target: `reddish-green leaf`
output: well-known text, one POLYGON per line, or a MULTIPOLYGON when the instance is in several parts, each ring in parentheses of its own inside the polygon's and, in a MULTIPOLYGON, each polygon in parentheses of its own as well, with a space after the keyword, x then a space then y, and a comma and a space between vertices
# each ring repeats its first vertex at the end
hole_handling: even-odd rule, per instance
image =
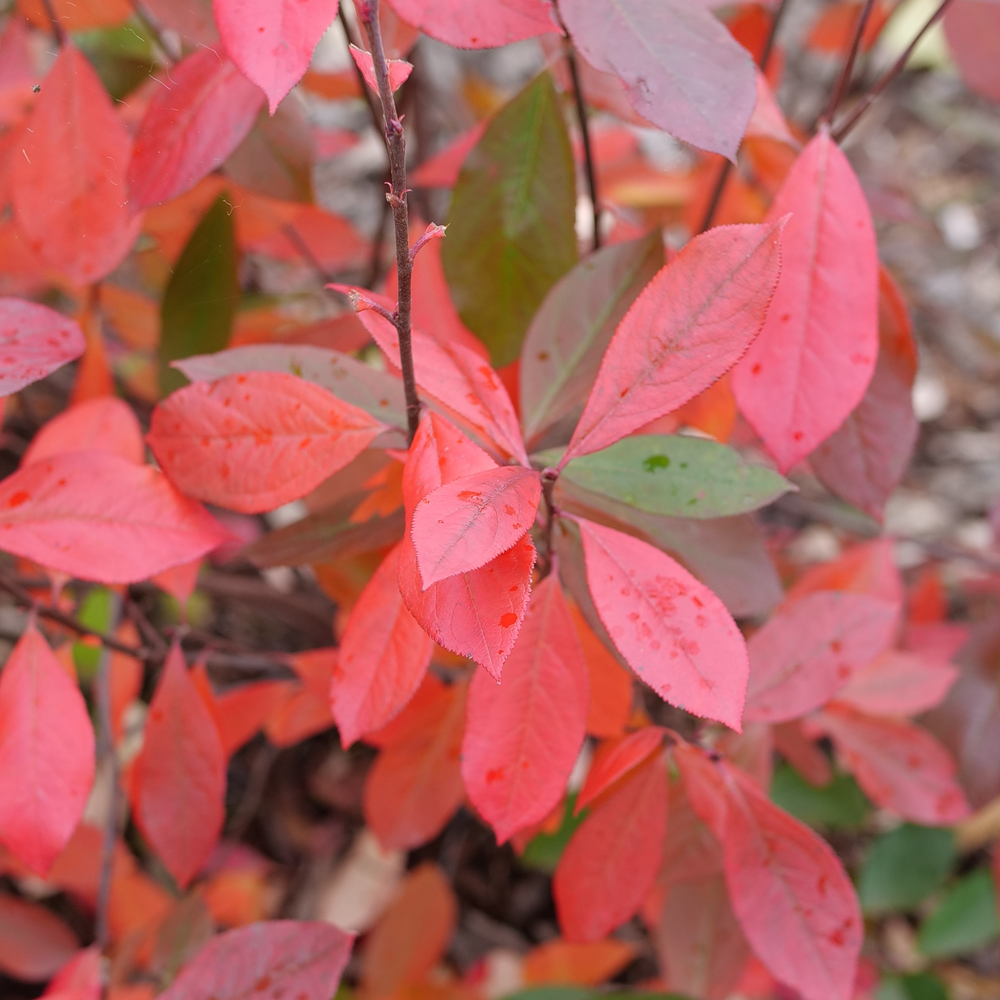
POLYGON ((0 675, 0 841, 32 870, 44 876, 69 840, 80 819, 94 779, 94 734, 81 692, 32 623, 13 649, 0 675))
POLYGON ((613 336, 581 418, 560 467, 573 458, 601 449, 687 402, 721 376, 739 360, 761 330, 781 269, 781 235, 784 219, 772 224, 717 227, 694 239, 656 275, 631 306, 613 336))
POLYGON ((739 731, 749 669, 746 645, 735 623, 718 598, 673 559, 634 537, 577 517, 584 548, 587 582, 593 603, 613 643, 631 668, 665 700, 699 716, 720 721, 739 731))
POLYGON ((128 174, 130 197, 141 208, 171 200, 189 189, 224 160, 239 145, 251 128, 264 100, 261 90, 242 75, 234 64, 208 47, 196 51, 171 68, 154 92, 139 129, 128 174))
POLYGON ((162 468, 178 487, 190 495, 247 513, 265 512, 303 496, 359 455, 386 428, 369 414, 341 400, 319 386, 292 375, 274 372, 250 372, 225 377, 214 383, 196 383, 175 392, 155 409, 148 441, 162 468))
POLYGON ((409 850, 428 842, 437 836, 463 801, 464 791, 460 768, 462 739, 464 728, 467 685, 463 683, 445 686, 428 672, 420 690, 389 726, 398 727, 399 735, 387 742, 379 742, 383 748, 367 776, 364 793, 364 817, 385 848, 409 850))
POLYGON ((127 200, 126 173, 131 152, 130 138, 96 72, 86 58, 71 45, 64 46, 44 82, 28 126, 12 155, 11 193, 18 225, 44 260, 80 284, 94 283, 116 268, 128 252, 138 232, 141 216, 133 216, 127 200))
POLYGON ((424 589, 441 580, 479 568, 514 546, 533 525, 541 496, 541 482, 538 472, 514 466, 486 470, 443 484, 422 498, 413 510, 411 534, 424 589))
POLYGON ((705 6, 685 0, 660 0, 652 4, 639 0, 562 0, 559 9, 576 47, 596 69, 619 76, 631 105, 642 117, 684 141, 734 159, 757 100, 754 63, 747 52, 705 6))
POLYGON ((160 472, 110 452, 93 451, 58 454, 36 462, 6 478, 0 486, 0 548, 79 578, 108 583, 134 583, 169 568, 201 557, 229 538, 228 532, 199 505, 177 492, 160 472))
POLYGON ((832 739, 841 762, 854 774, 865 793, 877 804, 913 822, 925 825, 950 825, 968 816, 969 808, 964 793, 956 780, 956 766, 949 752, 927 731, 906 720, 867 716, 845 705, 829 705, 818 719, 818 724, 832 739))
POLYGON ((140 829, 180 887, 186 887, 206 862, 223 828, 226 778, 226 757, 215 722, 188 671, 179 647, 175 645, 168 655, 149 709, 142 750, 134 765, 135 771, 131 788, 133 813, 140 829))
POLYGON ((740 409, 761 437, 783 472, 808 455, 837 429, 861 400, 874 372, 878 350, 878 259, 871 216, 864 193, 846 157, 825 130, 818 134, 796 160, 771 208, 768 219, 777 220, 791 213, 783 241, 784 266, 762 332, 733 373, 731 385, 740 409))
POLYGON ((271 115, 275 113, 279 103, 306 72, 316 46, 323 34, 337 16, 338 0, 214 0, 215 21, 228 54, 248 79, 258 85, 267 94, 271 115))
POLYGON ((807 595, 789 602, 752 636, 748 644, 751 669, 744 717, 747 721, 780 722, 799 717, 824 704, 859 670, 890 646, 896 626, 896 607, 890 603, 864 595, 827 591, 807 595))
POLYGON ((353 936, 326 922, 267 921, 223 933, 212 939, 180 973, 169 988, 159 996, 164 1000, 274 1000, 279 997, 301 1000, 327 1000, 336 993, 340 978, 351 952, 353 936))
MULTIPOLYGON (((515 545, 480 568, 440 581, 424 590, 418 570, 413 542, 407 529, 400 551, 398 583, 406 606, 427 633, 441 645, 482 665, 498 681, 503 664, 514 646, 529 602, 535 550, 529 535, 523 536, 515 545)), ((403 490, 408 530, 417 502, 440 485, 476 471, 497 468, 493 460, 442 417, 425 412, 410 451, 403 477, 403 490)))
POLYGON ((665 730, 657 726, 648 726, 620 739, 606 742, 601 745, 594 758, 584 784, 577 798, 574 811, 578 813, 602 794, 616 782, 637 767, 662 744, 665 730))
POLYGON ((77 323, 44 306, 14 298, 0 298, 0 397, 9 395, 46 376, 68 362, 77 358, 84 352, 85 342, 83 334, 77 323))
POLYGON ((34 903, 5 894, 0 894, 0 971, 17 979, 32 982, 41 982, 49 979, 68 962, 79 948, 79 944, 72 930, 52 911, 34 903))
POLYGON ((507 659, 501 684, 483 670, 475 674, 470 685, 465 736, 462 748, 462 774, 472 804, 494 829, 498 843, 506 842, 512 834, 543 819, 560 800, 585 736, 589 690, 587 669, 566 601, 556 574, 549 574, 535 589, 512 655, 507 659))
POLYGON ((403 604, 397 581, 397 566, 400 546, 396 545, 386 556, 361 594, 351 613, 341 640, 339 664, 335 669, 331 693, 332 712, 339 728, 342 745, 348 746, 367 733, 380 729, 405 706, 421 683, 432 655, 433 643, 403 604))
POLYGON ((563 854, 553 880, 553 893, 560 925, 566 939, 572 941, 595 941, 603 938, 637 912, 654 882, 662 859, 664 835, 667 823, 667 776, 661 759, 653 758, 631 774, 596 807, 574 834, 563 854))
POLYGON ((544 0, 479 0, 474 5, 462 0, 391 0, 392 6, 405 22, 419 28, 432 37, 456 47, 476 49, 501 46, 558 30, 544 0))
POLYGON ((72 406, 46 423, 32 441, 22 460, 22 466, 65 452, 97 450, 110 451, 138 464, 143 463, 145 451, 141 428, 133 410, 125 401, 113 396, 102 396, 72 406))

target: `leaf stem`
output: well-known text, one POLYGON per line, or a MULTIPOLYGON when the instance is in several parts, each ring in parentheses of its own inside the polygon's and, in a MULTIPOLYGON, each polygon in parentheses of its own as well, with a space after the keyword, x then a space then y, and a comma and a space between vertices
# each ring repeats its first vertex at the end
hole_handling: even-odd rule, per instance
POLYGON ((409 242, 404 128, 397 114, 389 77, 389 67, 385 55, 379 20, 379 0, 362 0, 357 5, 359 18, 367 34, 381 101, 384 133, 389 158, 391 179, 386 197, 392 209, 394 222, 398 286, 398 299, 394 320, 398 335, 400 354, 400 364, 405 391, 409 443, 413 440, 419 423, 420 407, 416 386, 413 359, 411 325, 411 289, 412 263, 409 253, 409 242))
POLYGON ((553 545, 552 541, 555 519, 559 512, 559 508, 554 499, 554 488, 559 476, 559 470, 551 466, 541 471, 542 492, 546 511, 546 520, 542 539, 543 557, 545 561, 540 570, 540 578, 544 578, 551 572, 553 564, 553 545))
POLYGON ((856 22, 853 35, 849 49, 836 83, 831 93, 829 101, 817 124, 829 124, 832 119, 850 84, 853 70, 864 32, 875 4, 875 0, 866 0, 856 22))
POLYGON ((831 133, 834 140, 839 143, 844 139, 864 113, 872 104, 902 72, 914 51, 924 36, 943 15, 954 0, 943 0, 940 5, 923 26, 906 49, 895 62, 859 101, 843 121, 831 133))
POLYGON ((596 167, 582 85, 576 53, 571 41, 567 36, 564 51, 572 82, 575 104, 581 132, 586 176, 592 205, 593 221, 593 249, 598 250, 601 245, 600 220, 601 213, 598 198, 596 167))

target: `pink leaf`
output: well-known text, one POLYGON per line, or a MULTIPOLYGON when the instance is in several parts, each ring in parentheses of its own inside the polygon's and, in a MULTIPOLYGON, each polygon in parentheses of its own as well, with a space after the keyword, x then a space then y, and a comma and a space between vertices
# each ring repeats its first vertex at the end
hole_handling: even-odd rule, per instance
POLYGON ((632 305, 614 334, 576 430, 559 468, 575 457, 604 448, 655 419, 676 409, 714 382, 738 361, 761 330, 780 273, 782 220, 772 224, 717 227, 691 241, 674 259, 661 269, 632 305))
POLYGON ((51 1000, 101 1000, 103 987, 103 973, 100 947, 93 945, 78 952, 50 981, 43 995, 51 1000))
POLYGON ((956 668, 944 662, 937 662, 924 655, 897 650, 889 650, 852 676, 846 685, 837 692, 836 699, 864 713, 886 716, 912 716, 931 709, 941 702, 958 676, 956 668))
POLYGON ((971 91, 995 102, 1000 102, 1000 68, 995 57, 995 41, 1000 29, 1000 6, 988 0, 958 0, 949 7, 944 20, 944 29, 949 47, 962 78, 971 91))
POLYGON ((45 424, 32 441, 22 460, 22 467, 51 456, 68 452, 98 450, 113 452, 137 464, 144 461, 145 448, 140 425, 131 407, 121 399, 111 396, 93 398, 72 406, 45 424))
POLYGON ((514 546, 533 525, 541 496, 541 482, 539 474, 533 470, 519 467, 504 467, 472 474, 438 487, 417 503, 413 513, 411 533, 424 589, 441 580, 479 568, 514 546))
POLYGON ((131 152, 130 137, 98 75, 84 55, 70 44, 63 47, 44 82, 26 130, 11 153, 11 192, 17 224, 28 238, 29 244, 47 262, 81 285, 96 282, 111 272, 124 259, 140 229, 141 217, 133 214, 127 200, 125 179, 131 152))
POLYGON ((767 79, 759 70, 755 70, 756 78, 756 102, 746 132, 746 136, 770 139, 798 148, 798 142, 790 131, 785 117, 778 103, 767 79))
POLYGON ((660 0, 652 5, 641 0, 563 0, 558 7, 577 49, 595 69, 616 74, 624 84, 629 103, 642 117, 684 141, 734 159, 754 107, 756 96, 753 63, 748 53, 705 7, 682 0, 660 0))
POLYGON ((459 48, 473 49, 497 47, 543 34, 559 32, 544 0, 478 0, 473 4, 465 0, 391 0, 391 5, 403 20, 438 40, 459 48))
POLYGON ((751 668, 744 720, 776 723, 799 717, 823 705, 859 670, 870 662, 891 644, 897 621, 895 605, 864 595, 827 591, 807 595, 787 603, 748 641, 751 668))
POLYGON ((637 912, 653 884, 662 859, 664 836, 667 824, 667 775, 662 761, 656 756, 632 773, 602 800, 574 834, 562 855, 553 880, 553 891, 559 923, 565 938, 570 941, 595 941, 603 938, 637 912))
POLYGON ((364 451, 386 426, 361 409, 344 402, 320 386, 292 375, 275 372, 249 372, 225 377, 213 383, 195 383, 173 393, 154 410, 148 442, 168 477, 187 494, 245 513, 267 511, 305 495, 364 451))
POLYGON ((577 517, 583 543, 588 587, 601 620, 619 652, 636 673, 665 700, 699 716, 723 722, 739 731, 749 669, 745 643, 736 625, 720 600, 671 557, 634 537, 577 517))
POLYGON ((7 396, 44 377, 82 354, 85 346, 84 335, 77 323, 44 306, 14 298, 0 298, 0 396, 7 396))
POLYGON ((226 759, 218 728, 189 673, 178 645, 171 647, 149 708, 142 751, 136 761, 131 791, 133 812, 140 830, 182 889, 186 887, 207 861, 221 832, 225 813, 226 759))
POLYGON ((323 34, 337 16, 338 0, 214 0, 215 21, 228 54, 248 79, 259 86, 267 95, 272 116, 280 102, 306 72, 317 44, 323 34))
POLYGON ((296 921, 266 921, 223 933, 213 938, 181 971, 167 990, 160 994, 161 1000, 268 1000, 278 996, 306 1000, 327 1000, 335 994, 344 968, 350 955, 354 937, 329 923, 296 921))
POLYGON ((0 673, 0 841, 19 859, 38 874, 45 875, 70 838, 81 817, 94 779, 94 736, 84 699, 75 683, 32 623, 21 637, 0 673))
POLYGON ((793 165, 767 216, 774 221, 791 213, 784 237, 784 266, 762 333, 733 372, 731 383, 738 404, 784 472, 807 455, 836 430, 862 398, 874 371, 878 350, 878 262, 873 225, 865 196, 847 159, 824 130, 812 140, 793 165))
MULTIPOLYGON (((369 52, 350 43, 349 47, 350 53, 367 84, 375 93, 379 93, 378 81, 375 73, 373 57, 369 52)), ((405 60, 395 59, 387 59, 390 89, 394 92, 408 79, 413 69, 413 65, 405 60)))
POLYGON ((470 685, 465 736, 462 747, 462 774, 471 802, 494 829, 498 844, 507 841, 512 834, 543 819, 560 800, 584 739, 589 692, 587 671, 570 613, 557 576, 551 573, 536 586, 518 640, 505 665, 502 685, 484 671, 477 671, 470 685))
POLYGON ((42 982, 53 976, 78 952, 79 944, 71 928, 51 910, 38 904, 3 893, 0 897, 0 971, 17 979, 29 982, 42 982))
POLYGON ((198 504, 179 494, 160 472, 110 452, 91 451, 60 454, 35 462, 6 478, 0 485, 0 548, 78 578, 108 583, 131 583, 141 581, 165 569, 201 557, 228 539, 230 534, 198 504))
POLYGON ((853 996, 854 978, 864 929, 853 885, 833 851, 816 833, 775 806, 745 775, 728 765, 724 769, 728 800, 723 841, 726 879, 733 908, 752 949, 774 976, 797 991, 806 1000, 849 1000, 853 996))
POLYGON ((335 669, 331 693, 332 712, 339 728, 342 745, 347 747, 361 737, 386 725, 407 703, 420 685, 430 660, 434 645, 403 604, 397 581, 397 565, 400 546, 396 545, 386 556, 362 592, 350 615, 341 640, 339 663, 335 669))
POLYGON ((638 766, 662 744, 665 730, 657 726, 647 726, 618 740, 614 740, 603 743, 595 756, 583 786, 580 791, 575 806, 576 814, 595 800, 620 779, 638 766))
POLYGON ((928 732, 907 720, 869 717, 847 706, 832 704, 816 719, 817 723, 832 739, 841 761, 854 774, 865 793, 877 804, 913 822, 928 825, 950 825, 968 816, 969 808, 964 793, 955 778, 956 766, 949 752, 928 732))
POLYGON ((130 196, 138 208, 142 208, 168 201, 189 190, 203 177, 223 162, 248 134, 264 101, 264 94, 240 72, 234 64, 208 47, 196 51, 171 68, 155 91, 140 125, 128 174, 130 196))
POLYGON ((402 476, 407 528, 400 550, 398 578, 403 601, 424 630, 441 646, 478 662, 499 682, 503 664, 514 646, 529 602, 535 548, 528 535, 484 566, 437 583, 423 591, 409 528, 416 503, 438 486, 477 471, 496 468, 496 463, 445 419, 425 411, 402 476))
MULTIPOLYGON (((480 354, 458 342, 442 342, 415 328, 412 332, 416 382, 420 389, 501 453, 526 466, 528 462, 516 413, 506 389, 496 372, 480 354)), ((398 370, 400 361, 397 330, 386 319, 359 302, 358 316, 392 366, 398 370)), ((360 294, 393 309, 394 303, 362 290, 360 294)), ((343 286, 332 286, 345 293, 358 294, 358 290, 343 286)))

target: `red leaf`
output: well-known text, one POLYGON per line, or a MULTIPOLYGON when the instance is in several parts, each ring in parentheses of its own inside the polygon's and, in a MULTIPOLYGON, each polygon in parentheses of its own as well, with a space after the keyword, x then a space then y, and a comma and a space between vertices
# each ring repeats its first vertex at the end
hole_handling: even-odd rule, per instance
POLYGON ((465 736, 462 747, 462 774, 471 802, 495 831, 497 842, 502 844, 515 833, 543 819, 560 800, 584 739, 589 692, 587 672, 571 616, 557 576, 550 573, 536 586, 517 642, 506 664, 501 684, 484 671, 477 671, 470 685, 465 736))
POLYGON ((633 681, 631 673, 620 665, 615 657, 589 625, 575 604, 571 604, 571 611, 589 675, 591 696, 588 710, 587 733, 602 739, 621 736, 629 720, 633 701, 633 681))
MULTIPOLYGON (((412 332, 416 383, 420 389, 502 454, 516 459, 522 466, 528 464, 517 416, 506 389, 497 373, 481 355, 459 342, 442 342, 415 328, 412 332)), ((393 325, 373 310, 364 307, 361 300, 358 310, 359 317, 392 366, 398 370, 400 360, 397 331, 393 325)), ((360 294, 390 308, 395 304, 361 289, 360 294)), ((357 294, 357 290, 344 286, 331 286, 343 292, 357 294)))
POLYGON ((470 4, 465 0, 391 0, 391 5, 403 20, 438 40, 459 48, 472 49, 498 47, 547 33, 557 33, 558 29, 543 0, 480 0, 475 4, 470 4))
POLYGON ((207 860, 222 830, 226 781, 226 759, 216 724, 189 674, 179 647, 175 645, 168 655, 149 709, 142 751, 135 762, 131 792, 133 812, 139 828, 179 885, 185 889, 207 860))
POLYGON ((621 778, 632 771, 662 744, 665 730, 657 726, 648 726, 618 740, 606 742, 599 747, 576 802, 575 809, 576 814, 596 799, 621 778))
MULTIPOLYGON (((375 72, 373 58, 370 52, 350 44, 349 49, 351 55, 367 84, 375 93, 379 94, 379 87, 375 72)), ((408 78, 413 69, 413 65, 405 60, 397 59, 387 59, 390 88, 393 92, 397 91, 408 78)))
POLYGON ((559 9, 577 49, 596 70, 617 74, 624 86, 630 104, 642 117, 684 141, 734 159, 757 99, 752 58, 705 6, 683 0, 662 0, 652 5, 639 0, 562 0, 559 9))
POLYGON ((497 468, 494 461, 445 419, 426 411, 410 449, 403 478, 407 528, 400 551, 398 578, 403 601, 424 630, 439 644, 461 656, 471 657, 499 681, 502 667, 517 638, 530 596, 531 576, 536 551, 528 535, 484 566, 437 583, 423 591, 409 529, 416 503, 438 486, 474 472, 497 468))
POLYGON ((267 719, 265 732, 272 745, 281 748, 289 747, 334 725, 330 704, 330 690, 339 655, 336 648, 320 648, 290 656, 290 664, 300 677, 301 685, 292 684, 284 698, 267 719))
POLYGON ((463 801, 464 791, 460 768, 461 745, 464 728, 467 685, 463 683, 445 686, 428 672, 420 691, 390 725, 402 724, 402 735, 385 744, 367 776, 364 791, 364 813, 366 821, 386 849, 410 850, 436 837, 463 801), (427 698, 420 697, 426 688, 427 698))
POLYGON ((79 944, 72 930, 54 913, 38 904, 0 893, 0 971, 17 979, 32 982, 40 982, 50 979, 79 950, 79 944))
POLYGON ((411 534, 424 589, 441 580, 480 568, 515 545, 533 525, 541 496, 541 479, 536 471, 519 467, 503 467, 472 474, 442 485, 421 499, 413 510, 411 534))
POLYGON ((142 464, 145 453, 141 427, 131 407, 122 400, 112 396, 94 398, 72 406, 46 423, 32 441, 22 460, 22 466, 62 453, 93 450, 100 450, 113 452, 137 464, 142 464))
POLYGON ((583 543, 588 586, 598 614, 615 646, 634 671, 664 699, 697 715, 722 722, 739 731, 749 669, 746 647, 738 628, 719 599, 671 557, 634 537, 577 517, 583 543))
POLYGON ((891 650, 884 653, 853 675, 846 685, 837 692, 836 699, 864 713, 886 716, 912 716, 931 709, 941 702, 958 676, 958 671, 950 665, 918 654, 899 650, 891 650))
POLYGON ((859 670, 888 648, 892 641, 897 621, 896 606, 869 596, 828 591, 811 594, 786 603, 748 642, 751 667, 744 720, 774 723, 800 717, 824 704, 859 670))
POLYGON ((249 133, 264 100, 261 90, 242 75, 235 65, 210 48, 203 48, 193 53, 172 67, 153 94, 139 129, 128 174, 129 191, 133 202, 140 208, 168 201, 187 191, 228 157, 249 133))
POLYGON ((54 1000, 101 1000, 103 984, 101 952, 97 944, 80 951, 52 978, 43 995, 54 1000))
POLYGON ((760 332, 779 276, 783 219, 773 224, 717 227, 694 239, 656 275, 631 306, 613 336, 574 435, 560 463, 560 468, 573 458, 604 448, 657 418, 675 410, 709 386, 737 362, 760 332))
POLYGON ((661 862, 667 818, 667 776, 662 762, 657 756, 631 774, 597 806, 574 834, 562 856, 553 878, 553 892, 560 926, 566 939, 572 941, 595 941, 603 938, 637 912, 654 882, 661 862))
POLYGON ((848 161, 826 131, 821 131, 797 158, 767 216, 774 221, 791 212, 784 238, 784 266, 761 334, 732 374, 731 385, 740 409, 761 437, 783 472, 808 455, 838 428, 861 400, 874 371, 878 349, 878 262, 873 225, 865 196, 848 161))
POLYGON ((912 388, 917 366, 917 357, 905 301, 892 278, 882 268, 880 276, 879 317, 879 353, 872 379, 861 401, 841 426, 811 456, 811 464, 817 476, 832 492, 880 520, 887 500, 902 478, 916 445, 918 426, 912 403, 912 388))
POLYGON ((955 778, 956 766, 949 752, 927 731, 906 720, 879 718, 864 715, 847 706, 832 704, 818 717, 817 723, 832 739, 841 761, 854 774, 865 793, 877 804, 913 822, 928 825, 950 825, 968 816, 969 808, 962 790, 955 778))
POLYGON ((130 138, 104 87, 88 60, 71 45, 64 46, 44 82, 27 128, 12 155, 11 193, 18 225, 44 260, 81 285, 99 281, 123 260, 138 233, 141 217, 132 215, 126 197, 126 172, 131 152, 130 138))
POLYGON ((799 992, 805 1000, 851 1000, 856 967, 864 929, 853 886, 833 850, 817 834, 773 805, 757 787, 736 769, 724 767, 728 803, 723 841, 726 879, 733 909, 753 950, 775 977, 799 992))
POLYGON ((521 972, 525 985, 568 984, 595 986, 603 983, 620 972, 636 957, 637 949, 636 945, 613 938, 592 942, 569 942, 553 938, 534 948, 524 956, 521 972))
POLYGON ((343 969, 350 955, 353 936, 326 922, 267 921, 223 933, 213 938, 181 971, 168 989, 159 995, 160 1000, 269 1000, 277 996, 293 997, 297 1000, 328 1000, 336 992, 343 969))
POLYGON ((944 29, 950 51, 955 60, 960 74, 969 89, 993 101, 1000 102, 1000 67, 996 59, 995 39, 1000 31, 1000 7, 988 0, 958 0, 949 7, 944 20, 944 29))
POLYGON ((441 149, 423 162, 407 178, 415 187, 442 188, 452 188, 457 181, 463 164, 469 153, 477 145, 489 123, 489 119, 484 119, 460 134, 441 149))
POLYGON ((148 466, 139 465, 111 452, 92 451, 61 454, 38 461, 6 478, 0 485, 0 548, 78 578, 108 583, 131 583, 143 580, 165 569, 201 557, 229 538, 228 532, 199 505, 177 492, 161 473, 148 466))
POLYGON ((263 681, 243 685, 218 695, 213 693, 204 665, 198 664, 192 669, 192 678, 198 687, 217 725, 222 746, 227 758, 252 738, 275 711, 275 706, 283 703, 295 687, 293 681, 263 681))
POLYGON ((775 725, 772 730, 775 749, 811 784, 817 787, 824 787, 833 779, 833 772, 828 757, 803 731, 803 724, 799 719, 775 725))
POLYGON ((788 603, 810 593, 833 590, 867 595, 893 604, 901 609, 904 595, 902 580, 895 562, 893 540, 886 536, 866 543, 853 546, 847 550, 836 560, 814 566, 805 572, 790 589, 787 596, 788 603))
POLYGON ((33 624, 29 625, 9 657, 0 676, 0 840, 17 857, 38 874, 45 874, 68 842, 81 817, 94 779, 94 734, 82 694, 33 624))
POLYGON ((173 393, 154 410, 148 442, 167 475, 187 494, 245 513, 268 511, 305 495, 364 451, 385 426, 361 409, 343 401, 321 387, 296 376, 277 372, 249 372, 225 377, 213 383, 195 383, 173 393))
POLYGON ((317 44, 323 34, 337 16, 337 0, 214 0, 215 21, 228 54, 248 79, 259 86, 268 96, 270 114, 274 114, 279 103, 306 72, 317 44))
POLYGON ((0 396, 5 397, 46 376, 68 362, 80 357, 85 347, 85 338, 78 324, 45 306, 13 298, 0 298, 0 396))
POLYGON ((428 666, 434 644, 403 604, 397 581, 397 565, 400 547, 398 543, 384 559, 362 592, 350 615, 341 640, 339 664, 335 669, 331 692, 332 712, 339 728, 342 745, 347 747, 367 733, 380 729, 405 706, 419 686, 428 666))

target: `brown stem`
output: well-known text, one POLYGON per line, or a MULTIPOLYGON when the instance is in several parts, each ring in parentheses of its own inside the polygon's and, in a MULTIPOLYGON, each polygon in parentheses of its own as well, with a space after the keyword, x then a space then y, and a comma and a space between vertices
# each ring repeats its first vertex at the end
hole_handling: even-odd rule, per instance
POLYGON ((567 38, 564 51, 571 76, 575 103, 582 139, 586 175, 593 213, 593 249, 597 250, 601 246, 600 223, 600 209, 598 198, 596 171, 585 102, 576 54, 571 41, 567 38))
MULTIPOLYGON (((711 226, 720 203, 733 166, 733 162, 727 159, 723 162, 698 233, 706 232, 711 226)), ((760 54, 758 65, 761 72, 766 73, 773 51, 778 31, 790 0, 781 0, 772 20, 768 35, 760 54)))
POLYGON ((544 563, 540 570, 540 577, 547 576, 551 571, 553 563, 553 547, 552 540, 555 518, 560 511, 554 500, 554 488, 559 476, 558 469, 550 467, 541 471, 542 490, 546 513, 546 519, 542 542, 543 555, 544 563))
POLYGON ((820 117, 819 124, 829 124, 832 120, 835 113, 849 86, 854 66, 864 32, 875 4, 875 0, 866 0, 856 23, 850 47, 826 108, 820 117))
POLYGON ((890 68, 858 102, 842 123, 832 130, 832 138, 838 143, 842 141, 869 107, 902 72, 917 46, 927 32, 943 15, 954 0, 944 0, 920 30, 907 48, 890 68))
POLYGON ((409 251, 405 148, 405 132, 397 114, 389 77, 389 67, 385 55, 379 20, 379 0, 361 0, 357 8, 368 38, 381 101, 385 139, 389 158, 391 180, 386 197, 392 209, 394 222, 398 286, 398 297, 395 319, 400 351, 400 366, 405 390, 409 442, 413 440, 419 423, 420 409, 414 371, 411 330, 411 286, 412 266, 409 251))
POLYGON ((59 22, 55 13, 51 0, 41 0, 42 7, 49 22, 53 33, 60 47, 64 47, 68 43, 68 38, 65 30, 59 22))
POLYGON ((112 729, 111 653, 105 649, 102 653, 95 686, 98 727, 97 735, 99 756, 110 770, 111 792, 103 836, 100 875, 96 911, 95 941, 102 953, 109 943, 109 929, 108 918, 113 862, 118 833, 119 765, 112 729))

